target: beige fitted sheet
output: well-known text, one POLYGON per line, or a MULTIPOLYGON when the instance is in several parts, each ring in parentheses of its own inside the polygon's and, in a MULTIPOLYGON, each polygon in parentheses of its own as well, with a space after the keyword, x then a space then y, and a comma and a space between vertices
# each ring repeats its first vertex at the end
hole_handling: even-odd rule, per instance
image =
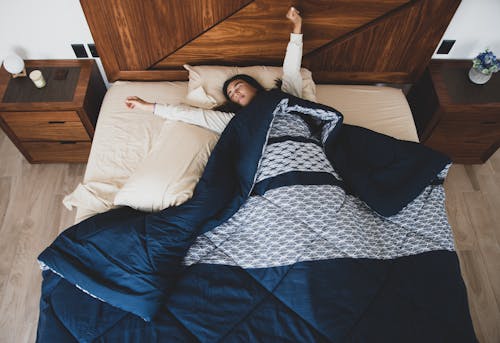
POLYGON ((317 85, 316 96, 318 102, 331 106, 340 111, 344 116, 344 123, 360 126, 400 139, 418 142, 418 137, 412 114, 408 103, 405 96, 401 90, 396 88, 378 86, 334 85, 317 85))
MULTIPOLYGON (((77 187, 74 192, 65 197, 64 204, 69 208, 77 207, 76 222, 113 208, 114 197, 140 163, 146 157, 159 134, 164 120, 151 114, 136 110, 130 111, 124 106, 124 99, 130 95, 136 95, 148 101, 175 104, 181 103, 187 92, 187 82, 125 82, 117 81, 107 92, 102 105, 86 170, 83 181, 77 187)), ((388 87, 335 85, 317 85, 317 101, 335 108, 343 113, 345 123, 362 126, 403 140, 418 141, 417 133, 410 109, 402 90, 388 87)))

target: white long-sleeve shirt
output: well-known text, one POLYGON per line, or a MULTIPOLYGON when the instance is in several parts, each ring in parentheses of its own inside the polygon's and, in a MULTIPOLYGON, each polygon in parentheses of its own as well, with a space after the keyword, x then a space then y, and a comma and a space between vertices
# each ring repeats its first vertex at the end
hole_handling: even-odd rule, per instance
MULTIPOLYGON (((156 104, 154 108, 154 114, 169 120, 181 121, 207 128, 220 134, 233 117, 234 113, 225 112, 205 109, 184 105, 156 104)), ((303 45, 302 34, 297 34, 291 33, 290 40, 287 46, 286 53, 283 64, 282 91, 298 97, 302 97, 302 77, 300 73, 303 45)))

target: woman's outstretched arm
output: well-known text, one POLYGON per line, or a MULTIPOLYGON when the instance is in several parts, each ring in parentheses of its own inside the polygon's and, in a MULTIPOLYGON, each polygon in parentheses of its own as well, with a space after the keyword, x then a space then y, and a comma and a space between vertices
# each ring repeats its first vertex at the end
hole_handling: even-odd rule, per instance
POLYGON ((183 105, 176 105, 160 104, 148 102, 136 96, 129 96, 125 101, 125 105, 130 109, 137 109, 152 113, 163 118, 171 120, 180 121, 200 126, 211 130, 220 134, 225 128, 234 115, 234 113, 224 112, 204 109, 183 105))
POLYGON ((282 90, 290 94, 300 97, 302 96, 302 78, 300 72, 302 57, 303 46, 302 35, 302 17, 300 16, 300 12, 293 7, 291 7, 285 17, 293 24, 293 28, 287 48, 283 64, 283 79, 282 90))

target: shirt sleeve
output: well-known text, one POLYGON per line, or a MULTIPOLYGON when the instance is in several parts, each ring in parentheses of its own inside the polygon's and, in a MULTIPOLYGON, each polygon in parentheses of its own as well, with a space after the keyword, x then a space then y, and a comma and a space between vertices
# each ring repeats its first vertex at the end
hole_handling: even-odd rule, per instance
POLYGON ((283 64, 283 78, 282 89, 283 91, 298 97, 302 97, 302 78, 300 72, 303 49, 303 35, 291 33, 289 42, 286 51, 286 53, 283 64))
POLYGON ((171 120, 180 121, 200 126, 211 130, 217 133, 221 134, 229 122, 233 118, 234 113, 203 109, 190 106, 182 105, 155 104, 154 110, 154 114, 163 118, 171 120))

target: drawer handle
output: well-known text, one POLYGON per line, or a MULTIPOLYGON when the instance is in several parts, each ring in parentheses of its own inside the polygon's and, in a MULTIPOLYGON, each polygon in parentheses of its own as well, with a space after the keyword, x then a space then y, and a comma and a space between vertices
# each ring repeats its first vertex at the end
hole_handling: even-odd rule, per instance
POLYGON ((67 121, 48 121, 48 124, 63 124, 67 121))
POLYGON ((63 144, 77 144, 77 142, 75 141, 61 141, 58 143, 63 144))
POLYGON ((482 122, 481 123, 481 124, 488 125, 493 125, 497 123, 496 121, 484 121, 482 122))

